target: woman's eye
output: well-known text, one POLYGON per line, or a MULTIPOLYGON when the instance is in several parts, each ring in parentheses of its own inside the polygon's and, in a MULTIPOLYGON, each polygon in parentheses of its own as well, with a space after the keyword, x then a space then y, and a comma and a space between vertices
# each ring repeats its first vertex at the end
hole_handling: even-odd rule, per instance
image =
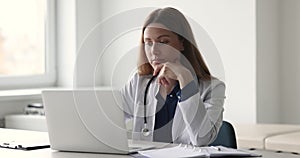
POLYGON ((160 41, 160 43, 164 44, 168 44, 169 42, 170 41, 162 40, 164 41, 160 41))
POLYGON ((145 45, 148 46, 152 46, 153 44, 153 42, 149 41, 145 42, 145 45))

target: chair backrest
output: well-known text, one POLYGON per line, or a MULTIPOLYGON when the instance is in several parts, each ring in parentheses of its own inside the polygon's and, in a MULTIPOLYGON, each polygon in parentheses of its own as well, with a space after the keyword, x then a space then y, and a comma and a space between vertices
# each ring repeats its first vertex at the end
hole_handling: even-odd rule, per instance
POLYGON ((214 142, 210 144, 210 146, 214 146, 221 145, 226 147, 235 148, 236 150, 237 146, 235 132, 233 127, 229 122, 225 121, 224 120, 220 129, 217 137, 214 141, 214 142))

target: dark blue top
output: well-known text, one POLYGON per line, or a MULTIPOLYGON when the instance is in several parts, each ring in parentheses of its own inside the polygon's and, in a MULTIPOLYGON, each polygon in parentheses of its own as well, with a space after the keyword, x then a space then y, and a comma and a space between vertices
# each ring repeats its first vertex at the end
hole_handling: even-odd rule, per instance
POLYGON ((161 109, 156 109, 160 111, 158 111, 155 116, 155 124, 154 128, 155 130, 160 128, 164 126, 172 120, 175 114, 175 109, 176 111, 177 104, 179 100, 181 91, 180 88, 179 83, 177 83, 177 84, 171 92, 171 93, 167 95, 165 103, 162 107, 161 109))
POLYGON ((177 84, 171 92, 171 93, 167 95, 165 102, 163 106, 157 106, 156 111, 155 120, 154 131, 153 140, 155 141, 171 143, 172 139, 172 126, 173 120, 178 102, 180 97, 181 92, 180 87, 178 82, 177 84))

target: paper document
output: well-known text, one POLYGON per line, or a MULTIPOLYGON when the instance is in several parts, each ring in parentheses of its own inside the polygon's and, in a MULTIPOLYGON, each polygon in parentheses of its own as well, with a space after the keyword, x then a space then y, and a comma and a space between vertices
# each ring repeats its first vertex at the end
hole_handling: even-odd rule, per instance
POLYGON ((196 147, 184 145, 180 145, 174 147, 158 149, 151 150, 139 151, 139 155, 140 154, 147 157, 163 158, 168 157, 172 158, 193 157, 212 157, 231 156, 236 156, 243 157, 241 156, 250 157, 260 157, 261 155, 251 153, 246 151, 219 146, 209 147, 196 147))
POLYGON ((33 142, 34 143, 28 142, 23 142, 14 141, 10 142, 0 142, 0 147, 5 148, 15 149, 26 150, 32 150, 46 148, 50 148, 50 145, 49 144, 45 144, 40 142, 35 143, 33 142))
POLYGON ((46 132, 30 131, 26 130, 8 129, 0 128, 0 134, 1 132, 0 139, 0 147, 5 148, 17 149, 26 150, 32 150, 44 148, 49 148, 50 146, 48 135, 48 133, 46 132))

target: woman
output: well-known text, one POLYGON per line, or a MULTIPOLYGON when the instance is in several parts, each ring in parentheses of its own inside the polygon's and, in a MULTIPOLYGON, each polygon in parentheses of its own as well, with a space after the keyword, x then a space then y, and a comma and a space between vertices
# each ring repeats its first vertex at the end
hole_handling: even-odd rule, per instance
POLYGON ((215 139, 222 122, 223 105, 225 96, 225 84, 212 76, 209 71, 198 49, 190 26, 184 15, 174 8, 165 8, 155 10, 149 15, 144 24, 142 30, 142 36, 140 46, 140 52, 138 60, 138 71, 127 85, 122 90, 126 118, 133 119, 133 130, 132 137, 136 140, 142 140, 181 143, 190 144, 198 146, 208 145, 215 139))

